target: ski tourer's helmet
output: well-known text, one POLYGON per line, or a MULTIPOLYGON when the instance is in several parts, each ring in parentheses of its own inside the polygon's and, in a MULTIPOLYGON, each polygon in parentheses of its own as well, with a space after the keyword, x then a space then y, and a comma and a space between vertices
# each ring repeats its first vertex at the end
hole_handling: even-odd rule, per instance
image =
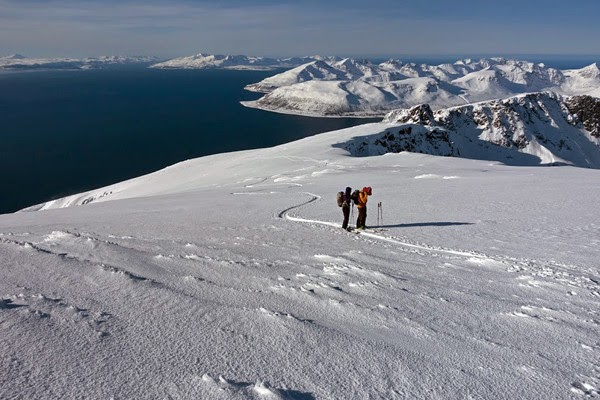
POLYGON ((369 196, 372 195, 372 188, 370 187, 364 187, 363 189, 364 193, 365 191, 369 196))

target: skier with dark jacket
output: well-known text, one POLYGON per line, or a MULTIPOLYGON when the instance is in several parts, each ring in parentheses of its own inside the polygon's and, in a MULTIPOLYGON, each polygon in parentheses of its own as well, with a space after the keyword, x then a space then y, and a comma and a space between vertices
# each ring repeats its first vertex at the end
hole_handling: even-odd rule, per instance
POLYGON ((372 193, 372 187, 364 187, 358 194, 356 201, 356 203, 358 210, 358 216, 356 226, 357 229, 366 229, 367 208, 367 204, 368 198, 372 193))
POLYGON ((351 203, 351 193, 352 189, 350 187, 346 187, 345 192, 343 196, 342 209, 344 220, 343 218, 342 228, 347 230, 348 229, 348 225, 350 213, 351 203))

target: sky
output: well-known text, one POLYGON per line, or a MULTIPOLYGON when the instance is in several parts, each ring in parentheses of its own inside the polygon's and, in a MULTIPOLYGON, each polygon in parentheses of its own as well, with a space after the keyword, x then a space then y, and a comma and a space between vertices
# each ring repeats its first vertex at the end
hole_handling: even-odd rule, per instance
POLYGON ((600 55, 600 1, 596 0, 451 0, 345 0, 289 0, 284 1, 262 0, 205 1, 178 0, 0 0, 0 56, 17 53, 30 57, 125 55, 153 55, 165 58, 190 55, 198 53, 240 54, 264 56, 286 56, 323 55, 383 57, 401 55, 457 55, 461 56, 538 54, 543 55, 600 55))

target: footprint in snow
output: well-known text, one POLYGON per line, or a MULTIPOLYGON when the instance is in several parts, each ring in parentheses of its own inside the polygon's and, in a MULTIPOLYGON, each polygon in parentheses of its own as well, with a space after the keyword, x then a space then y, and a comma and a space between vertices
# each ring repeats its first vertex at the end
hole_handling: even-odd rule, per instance
POLYGON ((120 239, 127 240, 132 239, 135 237, 128 235, 121 236, 117 236, 110 234, 107 236, 112 239, 120 239))
POLYGON ((51 297, 40 293, 32 294, 19 293, 0 300, 0 310, 23 310, 24 315, 31 315, 40 319, 46 320, 51 324, 58 324, 58 326, 83 323, 91 328, 90 334, 94 335, 101 338, 109 335, 108 328, 108 323, 112 315, 109 313, 101 311, 97 312, 92 315, 88 309, 68 303, 61 298, 51 297))
POLYGON ((597 387, 591 384, 586 382, 577 381, 572 383, 571 391, 576 394, 590 398, 596 397, 596 396, 600 395, 600 388, 597 387))
POLYGON ((271 311, 261 307, 258 311, 270 317, 281 318, 297 322, 305 323, 311 323, 314 321, 312 320, 299 318, 289 313, 282 313, 271 311))
POLYGON ((102 270, 118 276, 122 276, 127 278, 133 281, 147 281, 154 282, 142 276, 137 275, 120 268, 114 266, 103 264, 101 264, 101 266, 102 270))

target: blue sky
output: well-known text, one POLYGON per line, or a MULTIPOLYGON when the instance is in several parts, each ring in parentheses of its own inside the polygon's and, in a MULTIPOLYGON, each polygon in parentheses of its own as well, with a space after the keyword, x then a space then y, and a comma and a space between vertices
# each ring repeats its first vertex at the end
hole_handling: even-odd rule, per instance
POLYGON ((0 0, 0 55, 19 53, 32 57, 53 56, 90 56, 120 54, 171 57, 194 54, 199 52, 275 56, 310 55, 314 54, 347 56, 454 55, 462 56, 538 54, 600 55, 600 0, 501 0, 409 0, 283 1, 261 0, 205 1, 183 0, 0 0))

